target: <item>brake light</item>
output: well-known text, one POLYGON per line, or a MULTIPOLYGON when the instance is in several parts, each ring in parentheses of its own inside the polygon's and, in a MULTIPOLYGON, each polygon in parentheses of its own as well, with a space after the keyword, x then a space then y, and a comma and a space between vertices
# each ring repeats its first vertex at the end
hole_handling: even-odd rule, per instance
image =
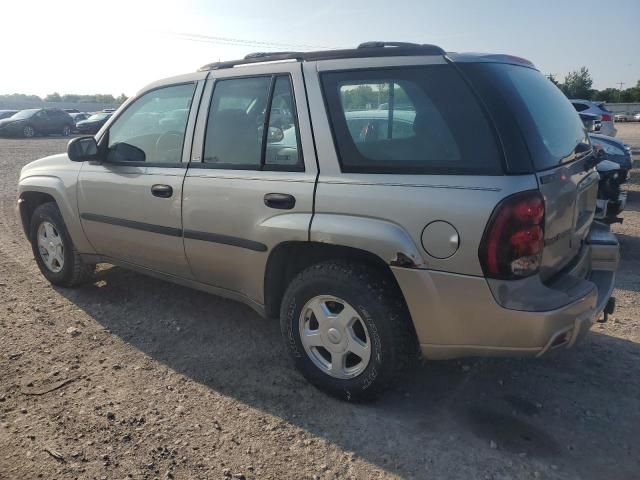
POLYGON ((612 118, 610 114, 604 113, 601 115, 602 119, 600 120, 605 121, 612 121, 612 118))
POLYGON ((479 258, 484 273, 486 277, 498 279, 513 279, 522 278, 534 274, 539 270, 544 244, 544 200, 539 190, 532 190, 513 195, 502 200, 495 209, 486 227, 479 249, 479 258))

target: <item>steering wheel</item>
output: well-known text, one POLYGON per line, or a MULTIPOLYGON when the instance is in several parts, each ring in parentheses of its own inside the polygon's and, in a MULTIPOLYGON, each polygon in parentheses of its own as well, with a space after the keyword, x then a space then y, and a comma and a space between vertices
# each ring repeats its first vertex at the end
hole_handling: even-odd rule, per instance
POLYGON ((182 139, 184 134, 177 131, 169 131, 161 134, 158 138, 155 144, 155 158, 163 160, 160 161, 165 161, 173 159, 176 152, 178 153, 176 162, 181 160, 179 151, 182 139))

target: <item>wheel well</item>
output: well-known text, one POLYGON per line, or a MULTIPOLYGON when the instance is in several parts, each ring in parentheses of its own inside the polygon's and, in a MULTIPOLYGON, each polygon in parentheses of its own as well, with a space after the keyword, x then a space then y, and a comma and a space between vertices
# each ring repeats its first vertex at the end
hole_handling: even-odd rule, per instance
POLYGON ((50 195, 45 193, 31 191, 33 192, 23 192, 20 196, 20 202, 19 204, 20 214, 24 231, 26 236, 29 237, 31 220, 33 213, 37 207, 45 203, 51 202, 56 203, 54 198, 50 195))
POLYGON ((275 247, 271 252, 267 263, 264 282, 265 308, 267 316, 271 318, 279 317, 281 303, 287 287, 293 278, 300 272, 311 265, 330 260, 346 260, 365 264, 373 268, 388 278, 402 295, 401 291, 389 266, 378 256, 368 251, 347 247, 315 242, 284 242, 275 247))

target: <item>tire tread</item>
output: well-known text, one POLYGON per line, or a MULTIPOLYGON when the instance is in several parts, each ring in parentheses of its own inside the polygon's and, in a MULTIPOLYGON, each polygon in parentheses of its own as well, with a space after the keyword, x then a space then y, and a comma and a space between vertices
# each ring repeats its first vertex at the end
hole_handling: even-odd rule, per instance
POLYGON ((34 210, 31 221, 31 240, 33 247, 34 255, 39 265, 41 261, 37 249, 37 241, 35 237, 37 235, 38 219, 41 215, 50 217, 62 232, 69 245, 64 245, 67 249, 70 244, 71 258, 71 271, 64 279, 54 282, 50 277, 46 277, 53 283, 67 287, 74 287, 88 282, 92 277, 96 266, 87 264, 83 261, 68 232, 58 206, 53 202, 48 202, 40 205, 34 210))
MULTIPOLYGON (((392 354, 390 361, 392 368, 370 388, 359 392, 348 400, 364 401, 373 399, 390 387, 393 381, 412 367, 418 356, 418 343, 409 312, 398 286, 382 272, 363 263, 340 260, 331 260, 312 265, 301 272, 292 280, 287 289, 281 307, 281 329, 290 350, 293 339, 288 338, 291 305, 294 293, 304 285, 319 278, 340 279, 349 283, 356 282, 365 288, 376 300, 385 313, 385 320, 391 325, 388 329, 391 333, 389 341, 392 354)), ((325 389, 323 385, 317 385, 321 388, 325 389)))

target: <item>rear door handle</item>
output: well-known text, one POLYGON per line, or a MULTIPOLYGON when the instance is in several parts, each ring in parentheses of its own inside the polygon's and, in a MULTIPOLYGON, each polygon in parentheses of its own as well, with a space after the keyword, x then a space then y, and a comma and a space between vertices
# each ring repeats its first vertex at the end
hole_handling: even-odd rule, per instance
POLYGON ((264 204, 268 207, 276 209, 293 209, 295 205, 296 201, 295 197, 291 195, 287 194, 279 193, 269 193, 264 196, 264 204))
POLYGON ((173 195, 173 190, 171 186, 167 185, 160 184, 156 184, 151 187, 151 192, 154 196, 162 198, 169 198, 173 195))

